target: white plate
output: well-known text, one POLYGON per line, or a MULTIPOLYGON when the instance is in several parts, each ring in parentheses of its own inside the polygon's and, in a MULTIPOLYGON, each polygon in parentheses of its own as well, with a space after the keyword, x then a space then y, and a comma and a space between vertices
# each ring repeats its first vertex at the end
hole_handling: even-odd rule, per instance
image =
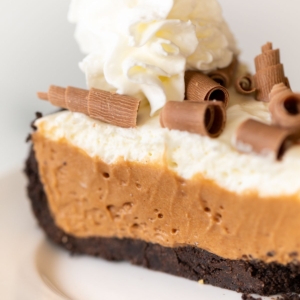
POLYGON ((90 300, 99 299, 103 300, 138 299, 148 300, 153 299, 175 300, 180 299, 198 300, 209 299, 240 300, 241 294, 205 285, 201 285, 196 282, 130 265, 129 263, 112 263, 99 259, 83 256, 71 256, 65 251, 49 242, 38 227, 30 210, 30 205, 25 193, 26 180, 20 171, 14 171, 0 178, 0 236, 1 240, 0 255, 0 299, 11 300, 33 300, 37 299, 54 300, 71 299, 90 300))

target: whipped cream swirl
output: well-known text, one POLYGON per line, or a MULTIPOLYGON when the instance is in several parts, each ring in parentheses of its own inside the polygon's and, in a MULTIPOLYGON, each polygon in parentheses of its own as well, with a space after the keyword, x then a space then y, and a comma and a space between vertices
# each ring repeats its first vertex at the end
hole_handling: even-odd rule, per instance
POLYGON ((163 107, 168 100, 184 101, 184 74, 187 69, 193 69, 208 72, 217 68, 222 68, 229 65, 236 50, 233 37, 223 19, 220 7, 216 0, 72 0, 69 13, 69 20, 77 24, 75 36, 83 52, 87 54, 84 60, 80 63, 80 67, 86 75, 88 86, 133 96, 150 101, 151 115, 163 107))

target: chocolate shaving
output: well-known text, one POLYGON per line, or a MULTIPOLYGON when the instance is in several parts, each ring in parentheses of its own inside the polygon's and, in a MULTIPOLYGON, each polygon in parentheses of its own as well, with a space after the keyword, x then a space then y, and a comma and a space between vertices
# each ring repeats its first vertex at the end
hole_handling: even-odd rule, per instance
POLYGON ((251 75, 247 74, 237 79, 235 84, 235 88, 238 93, 245 95, 249 95, 253 93, 255 93, 256 90, 253 78, 251 75))
POLYGON ((218 101, 208 102, 203 102, 185 101, 181 102, 175 101, 168 101, 162 110, 160 116, 160 122, 162 127, 165 128, 174 129, 182 131, 186 131, 214 138, 218 137, 223 131, 225 126, 226 118, 226 113, 225 109, 224 104, 218 101))
POLYGON ((185 74, 185 91, 186 99, 192 101, 208 101, 215 100, 220 101, 224 103, 225 107, 227 107, 229 99, 229 94, 226 88, 225 88, 216 82, 206 75, 200 72, 192 71, 187 71, 185 74))
POLYGON ((300 133, 294 130, 290 130, 282 128, 275 126, 265 124, 252 119, 248 119, 248 120, 242 123, 237 130, 235 143, 234 145, 238 151, 246 153, 256 153, 260 155, 266 156, 273 155, 278 161, 282 158, 286 150, 298 142, 300 137, 300 133))
POLYGON ((256 99, 265 102, 269 102, 269 94, 271 90, 275 84, 282 83, 287 84, 288 81, 286 77, 285 77, 283 65, 280 62, 280 53, 278 49, 274 50, 272 48, 272 43, 268 43, 262 47, 262 54, 255 58, 256 73, 254 76, 255 85, 257 89, 256 92, 256 99))
POLYGON ((278 125, 284 128, 296 129, 300 129, 300 94, 293 93, 290 88, 287 87, 283 82, 274 86, 270 94, 270 100, 269 109, 272 116, 272 123, 278 125))
POLYGON ((138 99, 128 96, 109 92, 92 88, 90 91, 72 87, 63 88, 55 86, 50 86, 48 93, 38 93, 38 97, 43 100, 47 100, 56 106, 68 109, 73 112, 79 112, 87 115, 97 120, 121 127, 128 128, 135 127, 137 120, 137 113, 140 101, 138 99))
POLYGON ((238 61, 237 57, 233 57, 233 59, 231 63, 228 67, 220 69, 218 69, 209 73, 208 74, 209 77, 221 85, 226 88, 230 87, 232 83, 235 76, 236 71, 238 63, 238 61))

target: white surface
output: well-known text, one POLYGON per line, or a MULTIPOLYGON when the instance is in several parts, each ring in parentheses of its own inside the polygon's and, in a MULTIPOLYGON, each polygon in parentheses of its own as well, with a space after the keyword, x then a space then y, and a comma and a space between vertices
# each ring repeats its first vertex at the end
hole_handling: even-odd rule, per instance
MULTIPOLYGON (((4 174, 14 166, 21 170, 20 162, 24 159, 28 147, 24 142, 29 129, 28 125, 35 111, 40 110, 44 112, 54 111, 51 106, 37 100, 35 93, 39 90, 46 90, 50 84, 84 86, 84 78, 76 64, 84 57, 80 53, 72 36, 74 27, 66 22, 68 0, 0 0, 0 89, 1 93, 0 104, 0 174, 4 174)), ((281 48, 282 58, 286 72, 294 89, 300 91, 299 71, 300 67, 299 51, 300 43, 300 24, 299 20, 300 0, 254 0, 250 1, 232 0, 220 0, 227 20, 238 41, 239 47, 243 50, 241 58, 247 61, 253 69, 253 58, 259 51, 261 45, 267 41, 273 41, 275 46, 281 48)), ((41 233, 36 227, 25 198, 23 179, 15 173, 1 178, 0 205, 0 234, 8 243, 1 243, 0 252, 0 298, 6 300, 15 299, 19 300, 52 299, 46 295, 34 297, 30 296, 30 289, 34 291, 45 290, 36 280, 30 281, 31 277, 22 264, 27 263, 33 267, 34 248, 41 244, 52 251, 51 246, 46 246, 41 233), (17 183, 12 183, 16 175, 17 183), (28 297, 24 291, 29 291, 28 297)), ((166 293, 185 284, 186 290, 197 290, 199 300, 202 292, 200 287, 191 282, 155 273, 154 282, 150 280, 148 289, 148 271, 132 268, 134 279, 129 285, 146 287, 145 291, 156 298, 166 299, 166 295, 159 294, 162 290, 166 293)), ((62 268, 68 264, 59 265, 61 261, 67 261, 69 266, 74 264, 75 271, 71 275, 75 277, 80 275, 76 268, 81 263, 88 261, 87 267, 97 268, 102 272, 98 283, 97 278, 88 278, 93 282, 97 281, 102 292, 110 285, 105 281, 103 285, 101 279, 106 277, 106 266, 118 269, 115 265, 84 258, 68 259, 64 253, 55 249, 56 266, 62 268)), ((134 298, 126 293, 126 273, 121 276, 118 272, 118 277, 110 277, 110 283, 119 293, 118 299, 134 298)), ((84 280, 71 280, 70 284, 76 284, 82 291, 90 289, 89 281, 84 280)), ((239 299, 239 296, 223 296, 223 290, 218 298, 211 294, 210 299, 239 299)))
POLYGON ((66 299, 79 300, 138 300, 142 299, 147 300, 160 299, 169 300, 180 300, 184 299, 195 300, 219 299, 230 300, 240 300, 242 296, 233 292, 205 285, 201 285, 196 282, 157 272, 151 271, 125 263, 112 263, 99 259, 81 256, 71 256, 66 252, 48 242, 44 237, 33 218, 23 191, 25 179, 19 172, 13 171, 4 176, 0 177, 0 193, 1 197, 0 204, 0 218, 1 222, 0 233, 1 240, 0 255, 0 299, 9 300, 62 300, 66 299))

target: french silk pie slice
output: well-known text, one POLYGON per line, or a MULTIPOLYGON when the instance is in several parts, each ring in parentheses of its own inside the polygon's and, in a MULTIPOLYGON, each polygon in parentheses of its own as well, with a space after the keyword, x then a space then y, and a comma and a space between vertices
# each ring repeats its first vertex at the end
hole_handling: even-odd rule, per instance
POLYGON ((31 138, 33 146, 26 164, 26 173, 28 177, 28 193, 35 216, 48 237, 72 253, 92 255, 115 261, 126 260, 134 264, 237 291, 265 295, 292 292, 300 293, 300 182, 299 178, 300 162, 300 96, 291 89, 277 50, 270 42, 264 45, 255 60, 256 74, 248 74, 239 63, 235 42, 223 18, 218 3, 214 0, 189 0, 141 1, 114 0, 89 1, 72 1, 69 16, 71 21, 77 23, 76 38, 87 55, 80 65, 87 78, 88 88, 50 86, 49 91, 37 93, 39 98, 64 110, 44 117, 38 115, 31 138))

